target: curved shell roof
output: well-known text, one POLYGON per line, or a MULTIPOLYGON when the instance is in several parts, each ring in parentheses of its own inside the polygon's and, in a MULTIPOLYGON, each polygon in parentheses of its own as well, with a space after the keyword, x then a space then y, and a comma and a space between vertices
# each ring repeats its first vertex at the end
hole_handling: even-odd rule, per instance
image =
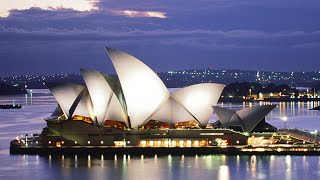
POLYGON ((91 70, 87 70, 81 69, 81 73, 88 88, 89 94, 90 94, 93 106, 93 113, 97 121, 98 125, 103 125, 106 119, 107 120, 115 120, 127 123, 127 121, 125 117, 123 108, 115 93, 114 94, 114 90, 110 87, 109 82, 112 80, 107 81, 104 75, 103 75, 99 72, 91 70))
POLYGON ((96 119, 99 125, 102 125, 108 108, 109 103, 111 99, 113 92, 110 87, 109 85, 102 75, 102 74, 96 71, 92 71, 81 69, 81 73, 88 89, 93 105, 93 111, 96 119))
MULTIPOLYGON (((174 123, 195 120, 202 126, 206 126, 213 111, 212 106, 215 106, 222 92, 224 85, 211 83, 206 83, 194 85, 183 88, 171 95, 168 90, 157 74, 146 65, 136 58, 124 52, 106 47, 108 53, 117 73, 118 77, 101 74, 100 72, 88 70, 81 70, 86 86, 71 84, 49 84, 47 85, 56 99, 65 115, 70 119, 74 115, 78 115, 91 118, 96 125, 103 126, 106 120, 114 120, 124 122, 131 128, 138 128, 146 122, 152 119, 170 123, 174 123)), ((240 114, 246 116, 245 112, 240 114)))
POLYGON ((218 106, 214 106, 214 108, 213 108, 215 112, 219 118, 220 121, 223 127, 229 127, 230 122, 235 114, 235 111, 225 108, 220 107, 218 106))
POLYGON ((202 84, 198 84, 186 87, 172 94, 172 97, 190 112, 202 126, 206 126, 213 112, 212 106, 216 105, 224 88, 224 85, 220 84, 210 83, 204 83, 202 84))
POLYGON ((240 119, 242 119, 244 123, 244 128, 247 132, 251 132, 256 125, 266 116, 278 105, 266 105, 264 106, 256 106, 243 109, 236 112, 240 119))
POLYGON ((160 109, 153 114, 150 119, 156 120, 168 123, 174 123, 186 121, 190 121, 192 120, 197 121, 195 117, 189 112, 180 104, 174 99, 171 96, 166 102, 166 103, 162 105, 160 109))
POLYGON ((158 107, 168 99, 170 95, 165 85, 164 84, 154 71, 153 71, 146 65, 139 60, 132 56, 124 52, 109 48, 106 48, 112 62, 119 78, 123 91, 126 101, 128 114, 132 127, 139 127, 158 107))
POLYGON ((48 83, 47 86, 57 101, 59 103, 62 110, 65 114, 69 118, 73 115, 69 113, 72 106, 78 97, 79 96, 81 96, 81 92, 86 88, 83 86, 70 83, 48 83))
POLYGON ((113 120, 118 121, 125 122, 128 127, 129 125, 127 119, 127 117, 118 99, 114 93, 113 94, 111 98, 110 102, 108 106, 107 112, 105 117, 104 120, 113 120))
POLYGON ((93 111, 92 102, 89 93, 87 89, 85 89, 85 91, 81 97, 81 98, 75 108, 72 115, 77 115, 85 117, 90 117, 93 121, 95 117, 93 111))
POLYGON ((262 106, 256 106, 243 109, 236 111, 237 112, 228 109, 216 106, 215 105, 214 110, 219 118, 220 121, 223 127, 227 128, 230 126, 241 126, 245 132, 251 132, 257 124, 267 116, 277 105, 266 105, 262 106))

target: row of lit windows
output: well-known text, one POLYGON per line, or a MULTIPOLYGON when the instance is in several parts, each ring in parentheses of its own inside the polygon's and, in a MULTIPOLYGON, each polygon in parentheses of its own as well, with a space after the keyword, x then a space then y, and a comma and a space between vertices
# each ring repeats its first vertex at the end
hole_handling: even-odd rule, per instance
POLYGON ((208 145, 208 142, 204 140, 168 140, 141 140, 139 146, 142 147, 197 147, 204 146, 208 145))

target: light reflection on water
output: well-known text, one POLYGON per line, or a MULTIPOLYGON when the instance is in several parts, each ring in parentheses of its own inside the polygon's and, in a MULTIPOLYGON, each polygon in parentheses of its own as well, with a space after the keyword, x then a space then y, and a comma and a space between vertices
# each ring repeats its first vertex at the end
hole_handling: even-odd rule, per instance
MULTIPOLYGON (((9 141, 22 134, 40 132, 45 126, 44 118, 49 116, 55 108, 56 104, 53 97, 46 91, 35 92, 33 102, 33 106, 23 104, 25 101, 25 96, 13 97, 0 97, 0 103, 11 103, 14 98, 18 104, 20 102, 24 105, 22 109, 14 110, 0 110, 0 179, 320 179, 320 158, 317 156, 227 156, 219 155, 203 156, 199 155, 193 156, 151 156, 153 157, 141 156, 93 155, 88 156, 72 155, 56 156, 50 155, 46 156, 26 155, 9 155, 9 141)), ((320 111, 310 111, 309 109, 319 105, 319 102, 290 102, 288 103, 274 103, 279 105, 267 118, 267 122, 278 127, 282 127, 284 122, 279 119, 284 116, 288 117, 287 127, 297 127, 309 129, 316 129, 320 130, 320 111)), ((247 107, 259 105, 261 103, 219 103, 219 105, 236 110, 247 107)), ((211 121, 218 119, 214 114, 211 121)))
POLYGON ((202 156, 168 156, 136 157, 130 157, 127 155, 122 156, 115 160, 113 156, 103 155, 88 155, 40 156, 22 155, 12 157, 12 161, 11 169, 0 169, 1 174, 7 172, 9 179, 15 179, 23 176, 25 179, 43 177, 42 179, 54 179, 58 178, 67 179, 125 179, 203 179, 219 179, 223 180, 230 179, 316 179, 320 178, 319 170, 320 159, 316 156, 292 156, 288 155, 284 156, 224 156, 220 155, 202 156))

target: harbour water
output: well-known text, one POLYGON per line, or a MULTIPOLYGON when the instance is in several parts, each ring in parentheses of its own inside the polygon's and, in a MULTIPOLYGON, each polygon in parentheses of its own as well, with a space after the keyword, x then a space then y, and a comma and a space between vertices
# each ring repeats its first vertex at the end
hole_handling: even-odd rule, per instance
MULTIPOLYGON (((23 104, 23 109, 14 109, 0 110, 0 179, 320 179, 320 157, 316 156, 231 156, 218 155, 204 156, 199 155, 195 156, 154 156, 150 157, 140 156, 139 157, 127 156, 62 156, 14 155, 9 155, 9 142, 17 136, 34 133, 40 133, 46 125, 44 118, 49 116, 56 106, 56 102, 50 93, 46 90, 33 90, 33 97, 31 102, 30 95, 26 96, 0 97, 0 104, 12 103, 13 100, 17 104, 23 104)), ((310 111, 309 109, 314 107, 320 105, 320 102, 308 102, 292 103, 275 103, 279 105, 267 118, 267 122, 277 127, 282 128, 283 126, 314 130, 320 130, 320 111, 310 111), (289 117, 285 125, 281 118, 283 117, 289 117)), ((228 107, 235 110, 245 107, 259 105, 259 103, 249 104, 219 103, 219 106, 228 107)), ((218 118, 213 114, 211 121, 215 121, 218 118)))

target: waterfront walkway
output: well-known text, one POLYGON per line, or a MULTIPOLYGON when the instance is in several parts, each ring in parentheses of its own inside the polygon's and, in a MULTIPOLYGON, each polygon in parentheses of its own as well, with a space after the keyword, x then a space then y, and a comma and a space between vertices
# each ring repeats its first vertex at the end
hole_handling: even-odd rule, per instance
POLYGON ((320 137, 316 134, 312 134, 309 132, 298 129, 281 129, 277 131, 277 133, 284 134, 286 134, 292 137, 293 138, 305 141, 309 143, 312 143, 316 145, 320 145, 320 137))

